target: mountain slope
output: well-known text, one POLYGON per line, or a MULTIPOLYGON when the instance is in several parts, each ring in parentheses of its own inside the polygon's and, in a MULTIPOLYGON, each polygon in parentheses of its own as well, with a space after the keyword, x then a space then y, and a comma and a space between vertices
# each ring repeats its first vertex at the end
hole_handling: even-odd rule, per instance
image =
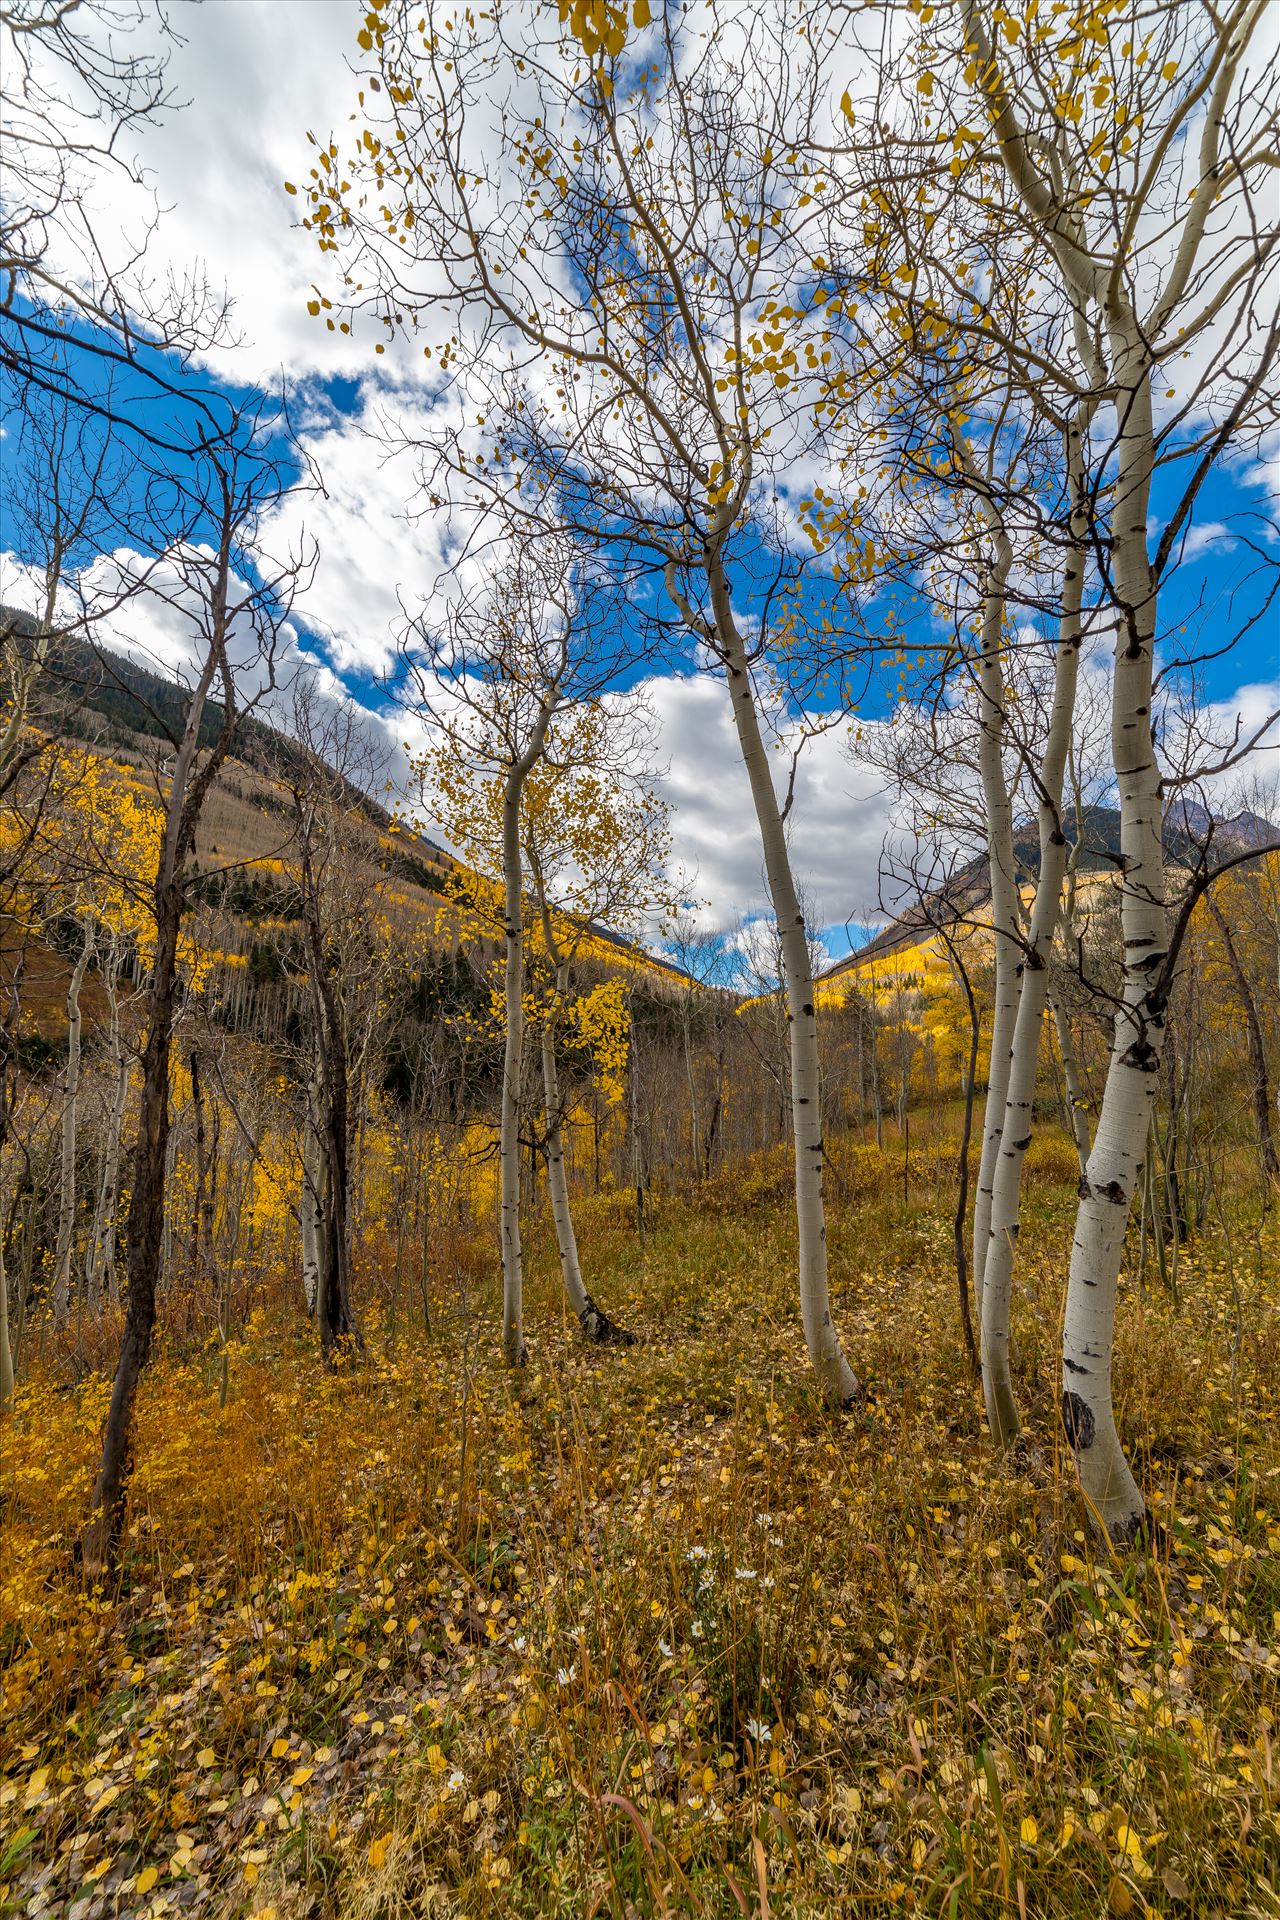
MULTIPOLYGON (((824 983, 839 980, 895 953, 903 954, 934 939, 936 928, 949 926, 963 919, 978 920, 990 897, 989 863, 984 852, 963 866, 941 890, 910 906, 871 940, 835 964, 821 976, 824 983)), ((1191 867, 1207 857, 1214 861, 1274 845, 1280 835, 1268 820, 1246 809, 1228 818, 1217 818, 1199 803, 1180 797, 1166 816, 1163 839, 1166 856, 1174 866, 1191 867)), ((1120 816, 1117 808, 1091 807, 1083 812, 1078 832, 1075 812, 1068 812, 1062 823, 1069 839, 1082 842, 1077 871, 1088 877, 1117 871, 1120 853, 1120 816)), ((1027 820, 1015 830, 1014 847, 1017 880, 1024 887, 1034 884, 1039 865, 1039 841, 1036 823, 1027 820)))

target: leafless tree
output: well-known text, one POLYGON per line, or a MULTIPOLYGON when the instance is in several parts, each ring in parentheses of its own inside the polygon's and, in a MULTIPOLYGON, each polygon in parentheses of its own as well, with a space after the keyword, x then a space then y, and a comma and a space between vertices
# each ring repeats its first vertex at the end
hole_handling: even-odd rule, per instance
POLYGON ((177 613, 187 628, 193 665, 180 729, 155 716, 169 750, 154 772, 164 812, 164 834, 154 889, 155 948, 146 996, 146 1036, 141 1059, 142 1082, 127 1224, 128 1282, 126 1317, 84 1547, 86 1570, 100 1576, 114 1561, 123 1516, 135 1395, 152 1347, 164 1236, 170 1116, 170 1053, 180 990, 179 950, 199 820, 207 798, 246 721, 275 691, 293 600, 311 577, 316 553, 308 542, 278 558, 270 552, 267 520, 271 509, 297 480, 296 458, 269 437, 288 431, 285 415, 262 402, 231 410, 224 432, 215 440, 200 440, 180 468, 165 467, 149 497, 160 519, 154 535, 176 522, 186 534, 194 520, 208 539, 185 538, 173 548, 157 537, 155 557, 142 568, 146 591, 177 613))

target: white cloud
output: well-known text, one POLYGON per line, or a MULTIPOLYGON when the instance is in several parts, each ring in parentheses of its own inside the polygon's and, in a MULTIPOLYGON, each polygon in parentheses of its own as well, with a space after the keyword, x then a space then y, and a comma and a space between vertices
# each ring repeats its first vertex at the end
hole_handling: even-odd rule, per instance
MULTIPOLYGON (((173 553, 148 561, 124 549, 98 558, 67 589, 60 602, 64 618, 72 617, 78 604, 88 637, 95 643, 190 688, 207 654, 203 625, 207 615, 192 569, 183 569, 173 553)), ((310 689, 319 723, 339 708, 356 715, 379 780, 389 778, 402 787, 408 772, 401 715, 379 713, 353 699, 331 668, 306 645, 293 621, 282 621, 269 655, 261 636, 243 616, 232 621, 227 651, 243 701, 257 701, 257 715, 288 734, 293 730, 295 692, 310 689)), ((33 610, 41 603, 41 583, 33 571, 0 552, 0 596, 6 603, 33 610)), ((234 575, 229 583, 232 603, 247 591, 234 575)))
MULTIPOLYGON (((181 40, 171 54, 167 78, 182 108, 136 133, 137 155, 153 177, 163 214, 153 247, 152 267, 166 260, 182 272, 199 260, 235 300, 234 330, 244 339, 242 350, 217 355, 218 372, 241 382, 268 381, 282 369, 292 375, 358 373, 368 365, 369 349, 326 329, 306 312, 308 289, 325 271, 314 237, 298 228, 300 199, 286 196, 283 183, 307 172, 309 129, 322 138, 345 125, 354 105, 355 83, 346 62, 360 21, 357 7, 304 0, 271 0, 271 4, 183 6, 171 13, 181 40)), ((129 231, 137 231, 146 203, 141 197, 117 192, 108 213, 129 231)))
MULTIPOLYGON (((769 905, 758 826, 734 728, 728 692, 721 680, 708 675, 652 677, 644 688, 657 719, 656 759, 667 768, 659 786, 672 808, 674 855, 690 875, 690 892, 703 903, 701 918, 705 927, 722 930, 767 911, 769 905)), ((815 926, 842 924, 847 917, 860 918, 877 897, 879 853, 891 806, 881 773, 849 757, 849 730, 840 726, 809 741, 800 755, 791 824, 791 858, 815 926)), ((783 791, 790 763, 781 751, 775 755, 775 787, 783 791)))
POLYGON ((1220 553, 1235 547, 1237 543, 1236 535, 1223 522, 1207 521, 1193 524, 1188 530, 1178 549, 1183 563, 1190 563, 1209 551, 1220 553))

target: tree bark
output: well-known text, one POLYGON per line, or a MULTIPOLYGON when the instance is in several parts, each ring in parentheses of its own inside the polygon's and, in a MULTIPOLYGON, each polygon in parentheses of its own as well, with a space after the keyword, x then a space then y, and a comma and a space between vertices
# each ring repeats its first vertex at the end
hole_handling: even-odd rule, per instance
POLYGON ((539 890, 539 903, 547 948, 556 968, 554 999, 546 1011, 541 1030, 541 1056, 543 1080, 548 1193, 551 1206, 563 1281, 568 1299, 587 1339, 597 1344, 633 1345, 635 1336, 614 1322, 587 1293, 583 1282, 569 1197, 563 1148, 562 1107, 555 1048, 554 1013, 564 1002, 568 989, 568 965, 557 953, 547 904, 539 890))
POLYGON ((1062 1417, 1066 1434, 1076 1456, 1081 1486, 1100 1528, 1115 1541, 1130 1540, 1142 1524, 1145 1506, 1124 1454, 1115 1424, 1111 1387, 1116 1293, 1130 1205, 1146 1154, 1166 1027, 1165 963, 1168 945, 1162 829, 1162 784, 1151 730, 1156 594, 1147 553, 1147 526, 1154 452, 1149 359, 1141 331, 1131 313, 1109 314, 1118 421, 1111 550, 1118 623, 1113 672, 1112 749, 1119 790, 1123 979, 1097 1127, 1084 1178, 1069 1272, 1063 1335, 1062 1417))
POLYGON ((318 1316, 322 1353, 331 1362, 346 1347, 364 1345, 351 1303, 349 1193, 350 1115, 346 1025, 326 955, 317 879, 312 857, 311 822, 299 801, 303 914, 320 1069, 324 1187, 318 1316))
POLYGON ((64 1326, 70 1311, 71 1271, 76 1212, 76 1159, 82 1038, 81 989, 94 945, 94 931, 91 921, 84 926, 81 949, 70 977, 67 1001, 68 1027, 68 1050, 64 1081, 64 1098, 61 1127, 59 1219, 52 1291, 52 1306, 55 1325, 64 1326))
POLYGON ((585 1289, 582 1278, 565 1172, 560 1101, 554 1040, 549 1019, 543 1023, 541 1046, 544 1093, 548 1189, 563 1280, 568 1300, 588 1340, 598 1344, 633 1344, 634 1336, 609 1318, 585 1289))
MULTIPOLYGON (((1005 612, 1005 586, 1012 561, 1010 546, 997 526, 995 559, 985 595, 982 640, 977 672, 979 708, 979 759, 988 841, 994 964, 994 998, 982 1141, 975 1192, 973 1235, 974 1291, 980 1319, 985 1324, 985 1274, 991 1235, 991 1214, 995 1167, 1001 1142, 1018 997, 1017 968, 1020 949, 1020 914, 1013 846, 1012 807, 1003 762, 1005 719, 1003 676, 1003 632, 1005 612)), ((1007 1389, 1002 1384, 1002 1427, 1017 1432, 1017 1416, 1007 1389)), ((998 1354, 995 1360, 997 1375, 1002 1375, 998 1354)))
POLYGON ((1280 1159, 1277 1155, 1271 1112, 1272 1104, 1264 1040, 1256 1000, 1226 917, 1210 889, 1205 893, 1209 909, 1220 934, 1244 1012, 1251 1087, 1260 1156, 1264 1173, 1271 1181, 1280 1179, 1280 1159))
MULTIPOLYGON (((175 997, 177 945, 182 911, 182 877, 173 858, 164 856, 157 886, 157 935, 147 1037, 143 1053, 139 1119, 126 1233, 128 1288, 125 1323, 104 1433, 103 1450, 94 1489, 84 1551, 86 1573, 99 1576, 113 1564, 122 1525, 134 1404, 138 1383, 150 1355, 156 1318, 156 1297, 162 1259, 167 1157, 170 1124, 169 1079, 175 997)), ((192 755, 196 741, 189 721, 192 755)))
POLYGON ((1052 946, 1060 914, 1068 850, 1061 819, 1063 788, 1075 717, 1086 535, 1081 428, 1077 419, 1069 430, 1067 471, 1070 505, 1070 537, 1063 568, 1060 621, 1049 726, 1038 781, 1039 871, 1026 939, 1017 969, 1016 1006, 998 1147, 991 1175, 990 1236, 986 1254, 982 1308, 983 1379, 989 1429, 997 1446, 1009 1446, 1020 1431, 1010 1372, 1009 1330, 1015 1250, 1020 1227, 1022 1170, 1033 1129, 1033 1109, 1052 946))
POLYGON ((973 1327, 970 1300, 969 1272, 965 1241, 977 1065, 980 1036, 980 1015, 968 969, 951 939, 944 935, 950 960, 964 992, 969 1025, 969 1043, 961 1140, 959 1145, 957 1196, 953 1219, 953 1237, 962 1335, 971 1366, 975 1373, 980 1372, 980 1360, 973 1327))
POLYGON ((503 805, 503 854, 505 961, 504 984, 505 1028, 499 1135, 500 1202, 500 1240, 503 1286, 503 1356, 509 1367, 523 1366, 528 1361, 523 1332, 522 1261, 520 1210, 519 1117, 522 1089, 524 1040, 524 973, 522 875, 519 827, 522 780, 514 767, 507 777, 503 805))
POLYGON ((104 1297, 114 1303, 118 1297, 115 1247, 120 1155, 125 1110, 128 1096, 129 1066, 120 1033, 118 959, 114 945, 107 957, 105 984, 109 1006, 108 1057, 114 1068, 114 1088, 108 1122, 101 1178, 94 1217, 86 1279, 87 1305, 91 1314, 99 1312, 104 1297))
POLYGON ((191 1084, 191 1102, 194 1112, 195 1187, 193 1201, 190 1238, 191 1280, 205 1278, 203 1226, 206 1186, 209 1172, 205 1120, 205 1112, 198 1047, 192 1046, 188 1061, 191 1084))
POLYGON ((525 781, 542 753, 558 700, 558 690, 550 687, 542 700, 527 744, 508 767, 503 789, 502 816, 503 922, 505 942, 505 1035, 499 1135, 500 1200, 500 1239, 503 1281, 503 1356, 509 1367, 523 1366, 527 1361, 523 1327, 523 1284, 520 1209, 519 1116, 522 1094, 525 1029, 524 990, 523 868, 521 850, 521 810, 525 781))
POLYGON ((1051 994, 1049 1003, 1054 1023, 1062 1065, 1072 1131, 1082 1180, 1086 1172, 1091 1143, 1087 1104, 1080 1075, 1079 1064, 1068 1018, 1059 997, 1051 994))
POLYGON ((0 1418, 12 1411, 15 1379, 9 1324, 8 1284, 5 1253, 6 1222, 0 1218, 0 1418))
POLYGON ((162 1259, 170 1129, 169 1077, 177 979, 177 951, 185 900, 186 867, 204 799, 234 737, 236 721, 226 649, 229 534, 224 525, 210 596, 210 641, 196 687, 192 693, 171 777, 154 899, 156 934, 146 1040, 142 1056, 139 1117, 127 1227, 128 1293, 125 1322, 83 1547, 84 1567, 89 1579, 103 1575, 114 1562, 122 1525, 137 1384, 151 1354, 162 1259), (220 738, 197 773, 196 766, 200 730, 209 691, 218 670, 226 686, 223 723, 220 738))
POLYGON ((314 1079, 308 1084, 306 1112, 303 1123, 302 1174, 299 1211, 302 1257, 302 1282, 308 1316, 315 1319, 321 1288, 321 1257, 323 1157, 321 1140, 316 1119, 320 1096, 319 1082, 314 1079))
POLYGON ((848 1405, 860 1395, 860 1385, 843 1352, 832 1321, 829 1298, 824 1196, 825 1151, 822 1133, 815 995, 807 933, 793 878, 784 825, 762 736, 745 648, 732 614, 728 582, 719 559, 712 559, 709 574, 716 638, 726 667, 736 732, 754 803, 785 972, 790 1055, 791 1106, 799 1251, 799 1291, 806 1343, 825 1400, 831 1405, 848 1405))

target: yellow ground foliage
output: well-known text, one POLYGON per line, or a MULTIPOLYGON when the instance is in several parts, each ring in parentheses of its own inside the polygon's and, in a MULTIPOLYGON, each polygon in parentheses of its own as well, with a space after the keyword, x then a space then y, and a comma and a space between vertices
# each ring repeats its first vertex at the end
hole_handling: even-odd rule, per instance
POLYGON ((1121 1312, 1118 1402, 1158 1524, 1151 1548, 1123 1562, 1101 1554, 1057 1450, 1055 1365, 1060 1278, 1070 1226, 1069 1143, 1046 1134, 1030 1153, 1018 1369, 1035 1445, 1013 1469, 992 1459, 957 1339, 944 1212, 955 1147, 945 1137, 920 1150, 914 1195, 903 1199, 900 1159, 864 1143, 835 1143, 831 1237, 836 1312, 871 1394, 858 1410, 830 1418, 816 1405, 791 1297, 792 1237, 782 1156, 666 1205, 642 1250, 624 1193, 580 1203, 591 1286, 643 1341, 632 1351, 587 1349, 559 1301, 550 1245, 532 1245, 528 1372, 506 1376, 498 1363, 497 1279, 487 1241, 472 1246, 465 1296, 438 1280, 430 1338, 366 1321, 368 1359, 326 1374, 283 1276, 230 1354, 227 1406, 219 1407, 220 1351, 165 1339, 143 1390, 121 1587, 86 1593, 74 1560, 108 1387, 96 1373, 73 1391, 36 1358, 1 1437, 5 1516, 0 1908, 25 1915, 684 1915, 1265 1913, 1274 1910, 1280 1605, 1280 1344, 1274 1212, 1185 1251, 1180 1312, 1128 1282, 1121 1312))

